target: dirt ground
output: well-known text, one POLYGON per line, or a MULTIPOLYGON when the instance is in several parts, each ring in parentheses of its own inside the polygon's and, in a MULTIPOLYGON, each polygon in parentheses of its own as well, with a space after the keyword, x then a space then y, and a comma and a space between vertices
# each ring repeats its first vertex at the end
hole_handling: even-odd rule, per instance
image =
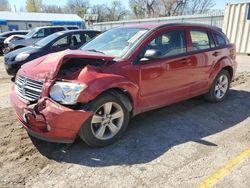
MULTIPOLYGON (((128 130, 122 139, 113 145, 104 148, 94 149, 87 146, 79 139, 71 145, 49 143, 31 139, 20 125, 12 112, 8 96, 10 81, 3 68, 3 58, 0 57, 0 181, 0 187, 128 187, 194 187, 220 168, 228 161, 246 149, 250 147, 250 57, 244 56, 238 56, 239 68, 228 97, 223 103, 215 104, 207 103, 200 97, 189 100, 157 110, 141 114, 132 119, 128 130)), ((250 158, 238 165, 223 178, 216 182, 215 187, 250 187, 250 158)))

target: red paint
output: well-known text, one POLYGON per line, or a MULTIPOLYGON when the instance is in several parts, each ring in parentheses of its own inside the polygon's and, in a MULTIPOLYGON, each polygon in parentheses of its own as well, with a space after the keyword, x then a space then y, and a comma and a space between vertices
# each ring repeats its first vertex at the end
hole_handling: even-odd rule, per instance
MULTIPOLYGON (((235 47, 232 43, 222 48, 214 48, 197 52, 191 52, 192 44, 189 29, 200 29, 213 33, 218 31, 208 27, 199 25, 191 26, 190 24, 177 26, 176 25, 163 27, 156 29, 158 25, 152 24, 146 24, 134 26, 155 30, 138 46, 134 50, 127 58, 120 59, 116 62, 110 63, 100 67, 96 67, 89 65, 76 74, 66 79, 73 82, 85 83, 88 87, 83 91, 78 99, 78 103, 86 103, 96 98, 97 96, 111 88, 118 88, 127 91, 133 102, 133 115, 161 107, 196 96, 206 93, 209 89, 216 75, 225 67, 231 67, 234 73, 236 68, 235 55, 235 47), (164 32, 175 29, 185 29, 187 48, 187 53, 183 55, 148 61, 147 63, 141 64, 132 64, 143 48, 155 37, 164 32)), ((77 57, 93 59, 103 59, 106 61, 112 61, 113 57, 107 56, 99 53, 82 51, 72 51, 69 50, 45 56, 32 61, 32 62, 24 65, 18 73, 29 78, 37 80, 42 80, 45 82, 42 94, 42 98, 37 105, 41 107, 42 103, 46 104, 43 110, 38 111, 45 116, 46 121, 36 118, 31 120, 33 125, 31 129, 27 127, 22 116, 28 104, 17 96, 13 90, 11 92, 11 98, 14 109, 19 119, 28 131, 32 131, 42 137, 59 140, 73 141, 81 127, 87 119, 91 117, 92 113, 70 109, 55 102, 48 98, 48 94, 50 87, 54 82, 61 65, 64 59, 77 57), (46 122, 51 126, 51 130, 46 130, 46 122)))

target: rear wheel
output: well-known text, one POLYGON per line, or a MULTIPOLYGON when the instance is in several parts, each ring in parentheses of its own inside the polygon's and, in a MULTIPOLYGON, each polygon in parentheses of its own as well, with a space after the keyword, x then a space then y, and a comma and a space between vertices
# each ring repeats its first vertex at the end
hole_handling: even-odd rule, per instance
POLYGON ((86 121, 79 131, 79 135, 83 141, 85 141, 88 145, 96 147, 105 146, 111 144, 121 137, 127 127, 129 120, 129 113, 124 105, 119 99, 112 95, 108 94, 103 94, 93 101, 88 105, 88 110, 94 113, 92 117, 86 121))
POLYGON ((222 70, 217 76, 214 81, 209 91, 205 96, 206 99, 211 102, 220 102, 224 100, 228 93, 230 85, 231 77, 228 71, 226 70, 222 70))

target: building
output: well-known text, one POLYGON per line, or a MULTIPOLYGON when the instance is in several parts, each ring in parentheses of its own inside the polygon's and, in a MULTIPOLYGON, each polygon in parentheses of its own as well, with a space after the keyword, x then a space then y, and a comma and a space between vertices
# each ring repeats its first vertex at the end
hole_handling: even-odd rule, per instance
POLYGON ((80 17, 75 14, 71 14, 41 13, 36 13, 20 12, 16 12, 0 11, 0 32, 8 31, 13 30, 29 30, 35 27, 41 26, 52 25, 76 25, 80 27, 78 28, 85 28, 85 23, 80 17))

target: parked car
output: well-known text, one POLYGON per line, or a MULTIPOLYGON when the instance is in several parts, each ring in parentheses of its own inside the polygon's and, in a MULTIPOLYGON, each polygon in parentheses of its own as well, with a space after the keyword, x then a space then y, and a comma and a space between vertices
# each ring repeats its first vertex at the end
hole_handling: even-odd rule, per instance
POLYGON ((74 28, 79 28, 76 26, 44 26, 42 27, 37 27, 33 29, 26 35, 24 39, 13 41, 8 44, 8 45, 4 50, 5 53, 7 53, 14 50, 28 46, 29 46, 50 35, 56 32, 66 30, 70 30, 74 28))
POLYGON ((4 44, 5 39, 13 35, 25 35, 29 32, 25 30, 17 30, 15 31, 11 31, 0 33, 0 53, 1 55, 3 50, 4 44))
POLYGON ((68 49, 73 49, 71 50, 77 49, 100 33, 99 31, 89 30, 68 30, 64 31, 61 31, 44 38, 41 40, 30 46, 18 49, 11 52, 5 55, 5 66, 6 72, 10 75, 15 75, 19 68, 24 64, 32 60, 47 54, 65 50, 68 49))
POLYGON ((209 25, 184 24, 167 24, 163 25, 149 24, 128 26, 112 29, 100 35, 86 44, 79 50, 73 51, 69 50, 44 56, 22 66, 18 72, 11 90, 10 95, 13 106, 19 120, 30 134, 43 140, 68 143, 73 142, 77 135, 90 146, 104 146, 112 143, 121 137, 128 125, 130 117, 140 113, 168 105, 200 95, 204 95, 207 100, 213 102, 222 102, 228 94, 229 86, 236 69, 235 55, 235 47, 218 28, 209 25))

